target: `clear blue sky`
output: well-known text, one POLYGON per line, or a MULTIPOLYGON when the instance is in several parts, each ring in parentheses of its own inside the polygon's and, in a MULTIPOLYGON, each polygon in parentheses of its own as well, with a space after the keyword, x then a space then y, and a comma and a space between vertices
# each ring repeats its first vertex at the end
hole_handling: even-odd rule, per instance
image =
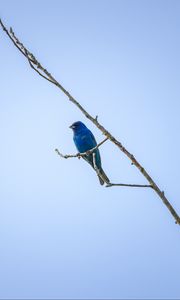
MULTIPOLYGON (((95 173, 84 161, 76 159, 63 160, 56 155, 53 149, 58 148, 65 153, 76 153, 69 124, 80 119, 92 130, 99 142, 103 139, 102 134, 67 99, 58 89, 41 78, 31 70, 23 57, 1 31, 0 36, 1 82, 0 113, 0 241, 0 299, 55 298, 70 298, 157 299, 180 298, 180 227, 174 224, 174 220, 162 202, 151 189, 107 188, 100 186, 95 173)), ((133 153, 159 185, 175 208, 180 213, 179 167, 180 163, 180 143, 179 139, 180 125, 180 1, 173 0, 79 1, 17 1, 0 0, 1 17, 7 26, 12 26, 17 35, 39 60, 92 115, 98 115, 101 123, 110 131, 133 153)), ((136 183, 146 183, 145 179, 123 154, 112 143, 108 142, 101 147, 101 153, 104 169, 113 182, 136 183)))

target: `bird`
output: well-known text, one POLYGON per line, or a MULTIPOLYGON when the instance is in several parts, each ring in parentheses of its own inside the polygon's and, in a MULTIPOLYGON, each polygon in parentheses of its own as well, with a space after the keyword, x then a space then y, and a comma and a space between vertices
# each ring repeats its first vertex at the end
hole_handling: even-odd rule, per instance
MULTIPOLYGON (((80 121, 75 121, 70 127, 73 131, 73 139, 76 147, 79 152, 79 153, 83 153, 97 146, 97 143, 95 138, 92 132, 88 129, 84 123, 80 121)), ((102 168, 100 153, 98 148, 96 148, 93 152, 84 156, 83 155, 83 159, 89 163, 96 172, 97 175, 102 186, 105 182, 107 185, 110 181, 106 174, 105 173, 102 168), (93 155, 95 156, 93 159, 93 155)))

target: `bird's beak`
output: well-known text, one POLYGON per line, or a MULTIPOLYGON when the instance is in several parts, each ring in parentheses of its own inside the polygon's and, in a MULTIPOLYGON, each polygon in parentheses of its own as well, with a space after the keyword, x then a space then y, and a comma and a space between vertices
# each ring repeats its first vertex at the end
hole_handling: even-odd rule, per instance
POLYGON ((70 126, 68 127, 72 129, 75 127, 72 125, 70 126))

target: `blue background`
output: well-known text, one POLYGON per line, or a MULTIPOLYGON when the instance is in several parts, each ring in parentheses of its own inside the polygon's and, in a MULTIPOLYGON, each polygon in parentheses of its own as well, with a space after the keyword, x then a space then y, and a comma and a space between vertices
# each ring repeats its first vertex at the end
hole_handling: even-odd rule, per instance
MULTIPOLYGON (((140 298, 180 298, 180 229, 156 193, 149 189, 115 188, 101 187, 93 170, 84 161, 76 159, 63 160, 53 151, 57 147, 64 153, 76 153, 69 125, 78 120, 83 121, 94 133, 99 143, 103 138, 101 132, 80 113, 56 87, 41 78, 29 67, 27 62, 1 30, 0 35, 1 94, 0 101, 0 241, 0 298, 140 298)), ((162 189, 176 210, 180 213, 179 168, 180 162, 180 144, 179 140, 180 122, 180 85, 180 1, 153 0, 95 1, 17 1, 0 0, 1 18, 7 26, 12 26, 18 37, 40 61, 87 110, 94 116, 98 115, 101 123, 133 153, 162 189)), ((145 184, 146 180, 124 155, 110 142, 106 142, 100 149, 103 163, 103 167, 112 182, 135 183, 145 184)))

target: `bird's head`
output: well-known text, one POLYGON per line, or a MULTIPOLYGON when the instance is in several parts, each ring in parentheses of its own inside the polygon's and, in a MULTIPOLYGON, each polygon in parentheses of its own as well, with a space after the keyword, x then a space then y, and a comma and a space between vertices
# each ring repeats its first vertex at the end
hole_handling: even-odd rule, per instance
POLYGON ((69 128, 71 128, 75 134, 76 133, 77 133, 83 130, 83 129, 87 129, 87 127, 80 121, 76 121, 78 122, 74 122, 69 128))

